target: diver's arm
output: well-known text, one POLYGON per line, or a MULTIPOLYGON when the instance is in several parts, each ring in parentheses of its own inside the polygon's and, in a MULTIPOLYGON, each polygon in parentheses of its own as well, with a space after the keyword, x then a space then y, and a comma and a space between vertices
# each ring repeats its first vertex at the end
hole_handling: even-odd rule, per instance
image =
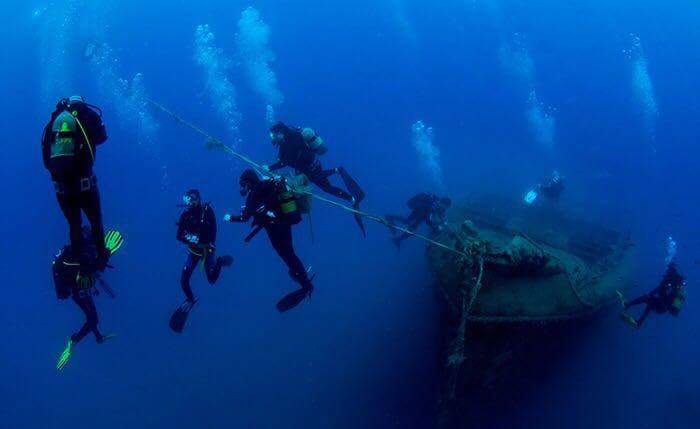
POLYGON ((51 133, 50 131, 51 125, 50 121, 45 127, 43 132, 41 144, 42 148, 42 157, 45 168, 49 170, 50 151, 50 147, 49 138, 51 133))
POLYGON ((176 239, 184 244, 185 244, 189 245, 190 243, 186 240, 185 236, 187 235, 186 224, 186 217, 185 213, 183 213, 180 218, 180 219, 177 224, 178 226, 177 234, 176 235, 176 239))
POLYGON ((92 144, 95 146, 102 144, 108 139, 107 131, 100 114, 93 109, 86 106, 84 110, 81 112, 84 116, 83 122, 84 120, 92 144))

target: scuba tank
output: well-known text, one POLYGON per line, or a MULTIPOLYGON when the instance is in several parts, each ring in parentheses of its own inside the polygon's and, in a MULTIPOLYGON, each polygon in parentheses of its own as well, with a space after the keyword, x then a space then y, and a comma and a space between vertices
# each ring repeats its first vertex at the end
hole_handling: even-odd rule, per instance
POLYGON ((79 151, 80 145, 78 140, 79 126, 76 117, 66 110, 59 114, 53 122, 52 127, 54 138, 51 144, 50 151, 52 159, 62 157, 75 157, 79 151))
POLYGON ((287 180, 289 187, 296 191, 294 195, 299 211, 303 214, 308 214, 311 210, 311 203, 312 199, 310 195, 306 194, 310 187, 310 182, 307 176, 303 174, 297 174, 299 175, 290 176, 287 180))
POLYGON ((292 186, 288 186, 286 181, 284 179, 276 181, 277 195, 277 199, 280 211, 286 221, 292 224, 297 224, 301 222, 302 218, 302 213, 292 186))
POLYGON ((683 308, 685 302, 686 296, 684 285, 681 285, 678 289, 674 298, 670 305, 669 312, 674 316, 678 316, 683 308))

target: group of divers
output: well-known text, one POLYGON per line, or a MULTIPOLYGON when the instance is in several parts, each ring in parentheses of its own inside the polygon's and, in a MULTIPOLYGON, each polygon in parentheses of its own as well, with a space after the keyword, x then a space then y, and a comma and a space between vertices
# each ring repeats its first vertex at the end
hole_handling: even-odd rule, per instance
MULTIPOLYGON (((52 263, 54 284, 58 300, 72 299, 87 317, 81 328, 70 336, 57 364, 57 370, 63 370, 70 360, 76 345, 92 332, 99 345, 115 336, 102 334, 98 327, 98 314, 93 298, 102 292, 114 298, 114 292, 102 277, 112 257, 124 244, 124 238, 119 231, 104 231, 98 182, 93 169, 97 147, 107 141, 108 137, 101 110, 79 95, 59 100, 44 129, 42 137, 42 153, 44 165, 50 173, 59 206, 69 225, 70 242, 59 251, 52 263), (90 226, 83 226, 83 213, 90 226)), ((324 169, 318 158, 328 150, 320 136, 310 128, 293 127, 280 122, 270 128, 271 143, 278 148, 278 160, 271 165, 243 171, 239 179, 240 193, 246 199, 240 214, 225 214, 222 219, 228 223, 251 223, 252 231, 244 240, 249 243, 261 230, 265 231, 272 246, 287 267, 290 277, 300 287, 282 298, 277 304, 278 311, 287 312, 297 306, 313 293, 314 276, 297 255, 293 246, 292 229, 310 209, 310 193, 296 191, 313 184, 325 192, 347 203, 354 213, 361 232, 365 232, 359 208, 366 194, 343 167, 324 169), (345 189, 333 185, 329 178, 339 174, 345 189), (286 176, 274 173, 285 168, 291 169, 294 173, 286 176)), ((189 314, 197 302, 189 281, 200 262, 210 284, 217 282, 223 269, 233 264, 232 256, 216 256, 217 220, 213 207, 204 201, 199 190, 191 189, 183 194, 183 211, 177 224, 176 237, 188 252, 179 280, 186 299, 172 315, 169 325, 174 332, 182 333, 189 314)), ((452 200, 429 193, 418 193, 407 202, 410 212, 407 216, 387 215, 381 221, 391 227, 393 243, 398 247, 422 224, 428 225, 432 238, 446 228, 446 216, 452 200)), ((671 261, 660 284, 650 293, 628 302, 619 294, 624 307, 623 318, 633 326, 640 327, 651 312, 677 314, 685 297, 685 281, 671 261), (628 308, 645 303, 646 307, 640 319, 635 319, 626 312, 628 308)), ((533 204, 539 197, 557 202, 564 188, 564 178, 556 172, 549 179, 526 194, 524 203, 533 204)))

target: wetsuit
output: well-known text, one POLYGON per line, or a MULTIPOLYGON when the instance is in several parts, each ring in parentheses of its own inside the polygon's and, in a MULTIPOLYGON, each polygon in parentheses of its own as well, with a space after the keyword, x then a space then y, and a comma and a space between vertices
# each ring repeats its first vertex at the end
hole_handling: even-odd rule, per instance
POLYGON ((677 296, 678 292, 684 283, 684 279, 678 272, 675 264, 669 264, 665 274, 657 288, 647 294, 626 303, 625 308, 626 310, 634 306, 642 304, 646 305, 645 309, 641 317, 636 321, 638 326, 641 327, 648 315, 653 311, 660 315, 671 311, 673 303, 677 296))
POLYGON ((555 176, 546 184, 539 187, 540 193, 549 199, 555 202, 558 202, 564 189, 564 183, 563 178, 559 176, 555 176))
POLYGON ((213 284, 218 280, 225 259, 215 257, 215 244, 217 231, 215 214, 210 205, 205 204, 188 208, 181 216, 178 222, 177 239, 187 246, 188 254, 181 273, 181 286, 189 302, 194 302, 195 298, 190 285, 190 279, 198 263, 203 259, 206 276, 209 283, 213 284), (198 237, 198 241, 195 245, 186 239, 186 235, 194 235, 198 237))
MULTIPOLYGON (((81 267, 78 261, 79 258, 74 257, 71 246, 67 246, 62 249, 55 258, 52 264, 54 283, 58 299, 67 299, 69 296, 83 312, 85 314, 86 320, 80 329, 70 337, 73 343, 76 344, 82 340, 88 333, 92 332, 97 342, 100 343, 105 339, 98 329, 98 315, 93 298, 96 294, 96 290, 93 285, 84 289, 77 281, 81 271, 81 267)), ((94 277, 96 274, 93 269, 88 275, 94 277)), ((86 270, 84 265, 82 271, 86 270)), ((83 271, 82 276, 86 275, 83 271)))
POLYGON ((298 290, 284 298, 292 302, 288 304, 278 304, 278 310, 286 311, 299 303, 312 292, 313 286, 304 265, 293 249, 292 225, 299 223, 302 217, 298 212, 292 215, 283 213, 280 207, 279 197, 283 183, 273 180, 262 180, 253 185, 248 195, 241 215, 232 217, 230 222, 246 222, 252 218, 254 227, 259 227, 265 230, 271 244, 288 269, 290 277, 302 287, 298 290))
POLYGON ((311 182, 315 184, 325 192, 347 201, 352 201, 354 197, 344 190, 333 185, 329 182, 329 177, 337 173, 346 173, 340 168, 325 170, 313 150, 309 148, 303 137, 300 129, 296 128, 287 128, 284 134, 284 139, 279 146, 279 150, 278 161, 269 167, 270 171, 278 170, 287 166, 293 168, 298 172, 307 176, 311 182))
POLYGON ((44 129, 42 140, 42 156, 45 167, 50 171, 59 205, 69 225, 71 246, 79 254, 85 254, 80 251, 81 243, 82 212, 84 212, 91 226, 93 241, 98 250, 98 269, 103 270, 110 253, 104 248, 104 231, 99 192, 93 168, 97 146, 107 141, 107 134, 100 113, 92 107, 84 103, 75 103, 61 102, 57 107, 44 129))
MULTIPOLYGON (((427 193, 420 193, 411 198, 407 203, 411 211, 408 217, 393 215, 386 216, 387 221, 393 224, 400 223, 406 225, 407 229, 413 232, 419 227, 421 223, 426 223, 430 228, 432 234, 436 234, 440 229, 444 223, 446 211, 446 207, 440 203, 440 198, 433 194, 427 193)), ((407 233, 403 233, 394 239, 395 244, 399 245, 404 240, 411 236, 407 233)), ((392 234, 396 231, 392 229, 392 234)))

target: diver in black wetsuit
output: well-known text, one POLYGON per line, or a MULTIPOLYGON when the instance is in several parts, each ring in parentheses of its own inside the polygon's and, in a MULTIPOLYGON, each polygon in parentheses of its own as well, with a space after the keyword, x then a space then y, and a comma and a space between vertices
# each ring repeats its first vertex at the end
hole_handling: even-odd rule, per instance
POLYGON ((636 320, 626 312, 622 314, 622 319, 637 328, 641 328, 645 320, 652 311, 661 314, 669 313, 674 316, 678 316, 684 303, 686 294, 685 290, 686 282, 684 278, 678 271, 675 263, 669 263, 664 276, 658 286, 654 290, 647 294, 626 303, 620 291, 618 294, 624 307, 625 311, 634 306, 645 304, 646 306, 642 316, 636 320))
POLYGON ((545 184, 539 185, 538 189, 541 194, 550 200, 557 203, 560 199, 564 189, 564 178, 560 175, 558 171, 554 171, 551 177, 545 184))
MULTIPOLYGON (((51 174, 59 206, 69 224, 70 232, 71 246, 79 256, 87 256, 86 252, 81 252, 81 238, 82 212, 84 212, 91 226, 93 242, 97 249, 96 264, 98 270, 103 271, 108 263, 109 254, 104 245, 104 231, 99 193, 96 177, 93 170, 97 146, 107 141, 107 133, 101 117, 101 112, 97 107, 87 104, 81 96, 73 96, 68 99, 60 100, 45 127, 42 138, 42 155, 44 164, 51 174)), ((93 261, 81 261, 83 265, 93 261)))
POLYGON ((196 301, 190 285, 190 279, 198 263, 203 259, 206 276, 209 283, 213 285, 218 280, 222 267, 229 267, 233 261, 232 256, 215 257, 215 244, 217 231, 214 211, 209 204, 202 204, 199 191, 193 189, 188 191, 183 198, 186 208, 178 222, 177 239, 187 246, 188 254, 181 275, 181 286, 186 296, 186 305, 192 306, 196 301))
POLYGON ((543 196, 553 203, 558 203, 564 190, 564 178, 560 175, 558 171, 554 171, 549 179, 545 183, 537 185, 528 192, 525 197, 525 203, 528 205, 532 205, 541 194, 543 196))
POLYGON ((302 262, 296 254, 293 247, 292 226, 301 222, 301 212, 293 194, 289 191, 283 179, 273 179, 261 180, 253 170, 247 169, 240 177, 241 194, 247 198, 241 214, 237 216, 227 214, 224 219, 229 222, 246 222, 252 218, 254 230, 245 241, 250 241, 256 233, 264 228, 272 245, 275 250, 287 266, 292 279, 302 287, 291 293, 278 302, 277 309, 281 312, 287 311, 297 306, 308 296, 313 292, 312 282, 302 262))
POLYGON ((72 349, 90 333, 94 335, 96 342, 100 344, 114 336, 112 335, 103 335, 98 328, 99 318, 93 297, 99 295, 96 285, 100 284, 105 291, 113 297, 113 292, 102 279, 95 263, 97 251, 93 243, 93 239, 90 228, 83 228, 81 236, 82 243, 81 250, 84 254, 77 254, 71 244, 63 247, 55 257, 52 263, 53 277, 57 298, 63 300, 71 298, 85 315, 86 320, 80 329, 69 337, 68 343, 57 365, 57 369, 62 370, 67 364, 72 354, 72 349), (81 264, 81 261, 93 261, 93 264, 81 264))
MULTIPOLYGON (((408 200, 407 204, 411 212, 408 217, 393 215, 388 215, 385 217, 388 222, 394 224, 400 223, 406 225, 407 229, 413 232, 419 227, 421 223, 426 223, 430 228, 431 234, 435 235, 442 231, 445 225, 445 219, 447 211, 451 205, 451 200, 445 197, 441 198, 436 195, 429 193, 420 193, 408 200)), ((411 236, 407 232, 393 238, 394 243, 398 248, 404 240, 411 236)), ((396 234, 396 230, 391 229, 392 234, 396 234)))
MULTIPOLYGON (((347 172, 343 167, 339 167, 325 170, 316 156, 326 154, 327 148, 322 138, 309 128, 303 128, 291 127, 281 122, 274 125, 270 130, 270 136, 273 144, 279 147, 278 161, 266 168, 270 171, 275 171, 288 166, 307 176, 309 180, 325 192, 349 202, 355 209, 359 209, 361 201, 365 198, 365 194, 358 184, 347 172), (329 177, 335 174, 340 175, 348 191, 330 184, 329 177)), ((356 220, 364 234, 364 227, 360 218, 356 215, 356 220)))

